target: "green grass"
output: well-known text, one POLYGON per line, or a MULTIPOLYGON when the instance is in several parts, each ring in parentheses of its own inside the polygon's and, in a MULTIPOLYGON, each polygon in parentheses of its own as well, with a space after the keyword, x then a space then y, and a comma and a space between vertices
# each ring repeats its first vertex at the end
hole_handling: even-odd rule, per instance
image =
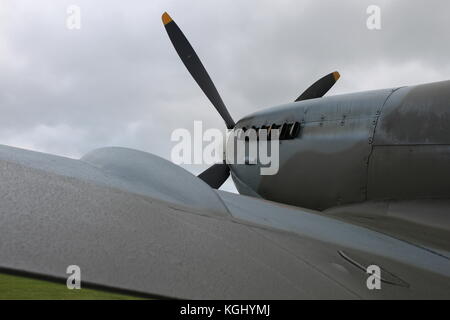
POLYGON ((83 283, 81 283, 82 288, 78 290, 77 289, 69 290, 65 284, 30 278, 13 275, 3 274, 0 273, 0 300, 17 300, 15 299, 32 300, 130 300, 141 299, 141 298, 98 290, 83 288, 83 283))

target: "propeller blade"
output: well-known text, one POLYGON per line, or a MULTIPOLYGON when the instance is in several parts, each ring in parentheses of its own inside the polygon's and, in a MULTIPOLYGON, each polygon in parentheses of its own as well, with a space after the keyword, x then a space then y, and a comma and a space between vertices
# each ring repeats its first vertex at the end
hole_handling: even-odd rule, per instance
POLYGON ((162 20, 169 37, 174 47, 182 61, 194 79, 225 121, 227 128, 230 129, 234 128, 235 124, 220 96, 215 86, 199 58, 183 33, 169 15, 165 12, 162 16, 162 20))
POLYGON ((223 163, 218 163, 220 164, 215 164, 207 169, 201 173, 198 177, 205 182, 212 188, 217 189, 226 181, 229 176, 230 172, 230 170, 227 164, 223 163))
POLYGON ((336 71, 323 77, 317 81, 313 84, 300 95, 294 102, 311 99, 318 98, 323 96, 330 90, 340 77, 340 74, 336 71))

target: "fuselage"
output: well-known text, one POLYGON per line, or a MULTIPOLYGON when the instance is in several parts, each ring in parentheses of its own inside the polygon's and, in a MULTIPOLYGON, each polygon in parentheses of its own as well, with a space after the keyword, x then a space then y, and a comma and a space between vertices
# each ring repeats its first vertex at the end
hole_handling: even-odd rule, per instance
POLYGON ((275 175, 260 175, 260 165, 230 165, 232 177, 239 192, 283 203, 309 208, 322 210, 336 206, 374 200, 397 199, 401 200, 450 198, 450 81, 332 96, 297 102, 264 110, 245 117, 236 124, 236 128, 254 128, 298 122, 302 126, 296 139, 280 140, 279 153, 279 172, 275 175))

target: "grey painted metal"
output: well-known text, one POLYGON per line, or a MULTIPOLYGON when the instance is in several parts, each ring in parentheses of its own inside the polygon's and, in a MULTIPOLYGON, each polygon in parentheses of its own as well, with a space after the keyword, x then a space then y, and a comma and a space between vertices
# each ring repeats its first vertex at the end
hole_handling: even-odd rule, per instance
POLYGON ((237 123, 237 128, 287 123, 296 121, 303 124, 299 137, 293 140, 280 141, 280 171, 274 176, 260 176, 260 166, 232 165, 233 174, 264 198, 275 201, 309 208, 322 209, 345 203, 360 202, 366 200, 367 172, 368 159, 371 152, 371 139, 373 138, 376 121, 383 105, 393 89, 382 90, 360 93, 327 97, 298 102, 260 112, 246 117, 237 123))
POLYGON ((368 201, 361 204, 354 204, 341 206, 328 209, 324 213, 354 224, 360 225, 375 230, 420 246, 425 247, 450 259, 450 200, 446 199, 442 200, 433 199, 429 200, 417 199, 419 200, 394 200, 368 201))
POLYGON ((95 150, 82 157, 81 160, 97 167, 104 173, 118 178, 127 184, 125 190, 143 194, 155 198, 185 206, 201 209, 207 212, 222 215, 227 215, 227 211, 219 199, 214 194, 207 184, 182 168, 164 159, 149 153, 126 148, 112 147, 108 147, 95 150))
POLYGON ((389 99, 384 107, 377 125, 374 140, 373 150, 371 154, 368 175, 368 193, 367 198, 371 200, 394 199, 404 200, 423 199, 450 199, 450 81, 444 81, 435 83, 403 88, 395 92, 389 99))
MULTIPOLYGON (((175 199, 159 199, 157 193, 145 192, 156 188, 161 181, 129 176, 137 172, 134 166, 150 161, 145 176, 150 177, 154 171, 172 170, 172 165, 167 161, 128 149, 103 150, 95 157, 91 155, 85 158, 95 164, 97 168, 86 162, 2 147, 0 161, 0 267, 62 278, 68 265, 77 263, 82 269, 82 281, 112 287, 173 297, 193 298, 444 298, 450 295, 449 260, 422 248, 319 215, 313 211, 296 209, 261 200, 211 191, 233 215, 212 213, 202 207, 180 206, 175 199), (343 257, 348 257, 362 265, 367 261, 376 261, 388 272, 396 275, 402 285, 385 283, 379 293, 366 289, 366 273, 343 257)), ((180 185, 180 180, 170 179, 166 184, 180 185)), ((189 188, 194 182, 187 180, 189 188)), ((200 179, 192 177, 204 185, 200 179)))
POLYGON ((374 142, 375 145, 428 145, 433 144, 450 145, 450 81, 443 81, 441 82, 431 83, 402 88, 394 93, 385 106, 378 125, 374 142))
POLYGON ((8 163, 12 163, 72 178, 82 179, 82 180, 143 195, 177 204, 181 206, 192 207, 210 214, 227 215, 227 210, 214 192, 203 182, 187 171, 155 155, 131 149, 115 147, 104 148, 95 150, 84 156, 81 161, 53 155, 0 145, 0 159, 8 163))
MULTIPOLYGON (((450 251, 447 251, 447 255, 444 259, 437 250, 435 253, 431 247, 426 250, 417 250, 414 239, 407 243, 385 235, 350 224, 344 223, 324 215, 320 215, 315 211, 301 208, 285 206, 281 207, 275 203, 249 197, 241 196, 222 191, 218 191, 233 216, 242 220, 265 226, 295 233, 301 236, 305 236, 350 249, 366 252, 398 261, 406 265, 414 265, 431 272, 437 272, 450 278, 450 251)), ((365 213, 364 209, 356 212, 365 213)), ((449 235, 447 231, 447 240, 449 235)))
POLYGON ((450 95, 450 81, 436 83, 334 96, 298 102, 271 108, 245 117, 237 123, 236 127, 259 127, 274 124, 302 122, 301 134, 295 140, 280 141, 280 171, 275 176, 260 176, 260 166, 231 165, 232 176, 239 191, 250 196, 253 192, 266 199, 298 206, 321 210, 337 206, 373 200, 393 199, 402 200, 450 198, 450 95))
POLYGON ((450 198, 450 145, 403 145, 401 146, 374 146, 370 159, 370 164, 368 174, 368 199, 372 200, 393 199, 409 200, 416 199, 441 199, 450 198))

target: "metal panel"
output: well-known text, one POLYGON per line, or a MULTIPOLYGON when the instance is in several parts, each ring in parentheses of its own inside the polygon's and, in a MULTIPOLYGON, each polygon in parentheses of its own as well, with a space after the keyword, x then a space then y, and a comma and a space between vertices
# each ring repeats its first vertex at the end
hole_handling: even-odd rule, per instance
POLYGON ((368 160, 372 147, 374 132, 382 107, 394 89, 372 91, 327 97, 303 101, 256 113, 238 122, 238 127, 247 127, 298 121, 302 123, 301 134, 295 139, 280 142, 280 170, 275 176, 261 176, 259 166, 231 165, 234 175, 264 198, 275 201, 320 210, 347 203, 360 202, 366 199, 368 160))
POLYGON ((381 199, 419 199, 448 198, 450 194, 450 145, 413 145, 409 146, 374 146, 372 154, 370 158, 368 182, 368 199, 374 200, 381 199))
POLYGON ((450 144, 450 81, 433 83, 402 88, 393 93, 385 105, 377 127, 374 144, 381 145, 444 144, 450 144))
POLYGON ((292 103, 268 108, 249 115, 241 119, 236 125, 238 128, 267 125, 274 123, 281 124, 287 122, 293 122, 297 121, 302 122, 340 121, 344 118, 348 119, 359 118, 367 118, 368 116, 375 115, 386 99, 391 93, 393 89, 377 90, 331 96, 292 103))
POLYGON ((307 123, 303 126, 301 137, 292 141, 283 141, 280 147, 280 169, 277 175, 269 176, 260 176, 257 192, 263 197, 275 201, 309 208, 322 209, 344 203, 356 202, 365 200, 365 194, 367 167, 367 161, 371 148, 369 141, 373 131, 373 119, 346 119, 344 126, 339 122, 329 121, 322 123, 307 123))

